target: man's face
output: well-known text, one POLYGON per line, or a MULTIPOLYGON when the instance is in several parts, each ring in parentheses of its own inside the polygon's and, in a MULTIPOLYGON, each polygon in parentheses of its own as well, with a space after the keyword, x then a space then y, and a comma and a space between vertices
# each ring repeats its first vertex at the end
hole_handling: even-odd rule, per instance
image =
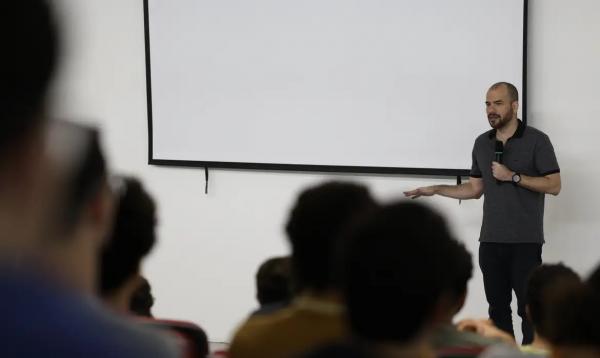
POLYGON ((515 117, 518 106, 518 101, 511 101, 508 90, 505 86, 501 86, 498 88, 492 88, 487 92, 486 101, 486 113, 491 127, 495 129, 499 129, 503 127, 515 117))

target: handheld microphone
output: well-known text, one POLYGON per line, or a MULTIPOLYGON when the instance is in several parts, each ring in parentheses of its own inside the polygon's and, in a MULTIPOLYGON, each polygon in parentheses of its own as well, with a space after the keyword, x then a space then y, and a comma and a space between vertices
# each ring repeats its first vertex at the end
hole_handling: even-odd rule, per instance
POLYGON ((503 142, 497 140, 495 143, 495 161, 501 164, 502 164, 502 158, 504 149, 503 142))
MULTIPOLYGON (((502 160, 504 148, 503 149, 504 146, 502 141, 496 140, 495 145, 495 161, 501 164, 502 164, 502 160)), ((501 181, 497 179, 496 182, 499 186, 501 183, 501 181)))

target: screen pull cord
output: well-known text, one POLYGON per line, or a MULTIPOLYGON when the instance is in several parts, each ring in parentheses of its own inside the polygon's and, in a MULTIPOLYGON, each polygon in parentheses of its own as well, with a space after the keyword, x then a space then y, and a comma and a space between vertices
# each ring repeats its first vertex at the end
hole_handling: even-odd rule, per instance
POLYGON ((208 193, 209 176, 209 172, 208 167, 204 167, 205 171, 205 195, 209 194, 208 193))
MULTIPOLYGON (((459 174, 456 178, 457 185, 461 185, 462 183, 462 178, 459 174)), ((459 199, 459 205, 461 205, 462 200, 459 199)))

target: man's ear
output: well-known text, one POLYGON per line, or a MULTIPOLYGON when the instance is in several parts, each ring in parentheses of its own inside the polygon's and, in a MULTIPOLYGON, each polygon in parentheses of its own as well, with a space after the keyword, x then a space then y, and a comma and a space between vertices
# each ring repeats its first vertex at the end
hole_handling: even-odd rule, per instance
POLYGON ((515 113, 515 116, 518 112, 519 106, 519 101, 513 101, 511 104, 513 112, 515 113))
POLYGON ((89 216, 88 218, 91 222, 91 224, 101 238, 105 239, 112 229, 114 218, 116 202, 113 194, 110 189, 108 184, 104 181, 101 188, 92 200, 89 207, 89 216))

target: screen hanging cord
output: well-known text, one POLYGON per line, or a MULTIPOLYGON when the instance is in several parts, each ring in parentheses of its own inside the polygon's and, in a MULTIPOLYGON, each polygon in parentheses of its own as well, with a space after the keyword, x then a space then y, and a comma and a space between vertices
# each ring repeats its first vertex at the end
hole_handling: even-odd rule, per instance
MULTIPOLYGON (((456 181, 457 179, 457 185, 461 185, 462 181, 462 177, 460 176, 461 175, 457 176, 456 181)), ((461 204, 462 200, 459 199, 459 205, 461 204)))
POLYGON ((208 167, 205 167, 205 193, 207 196, 208 192, 209 175, 209 172, 208 167))

